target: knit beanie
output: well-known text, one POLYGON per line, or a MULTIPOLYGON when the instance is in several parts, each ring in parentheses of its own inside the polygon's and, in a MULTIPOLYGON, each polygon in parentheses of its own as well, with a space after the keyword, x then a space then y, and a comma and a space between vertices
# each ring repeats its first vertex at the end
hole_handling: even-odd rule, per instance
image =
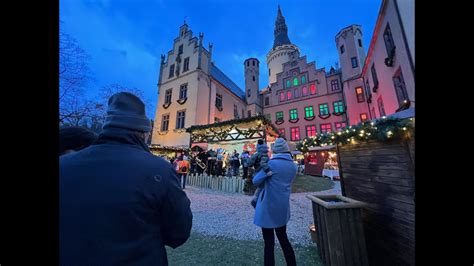
POLYGON ((73 126, 69 127, 70 126, 60 127, 59 136, 59 152, 61 156, 65 151, 70 150, 78 151, 79 150, 89 146, 97 139, 98 135, 90 130, 86 129, 87 128, 73 126))
POLYGON ((273 150, 272 148, 273 153, 281 153, 290 152, 289 147, 286 141, 282 138, 277 138, 273 146, 273 150))
POLYGON ((120 92, 113 95, 109 98, 108 105, 107 114, 103 128, 104 129, 111 127, 123 128, 135 131, 144 132, 151 132, 151 124, 150 120, 146 117, 145 110, 145 105, 140 99, 140 98, 131 93, 127 92, 120 92))

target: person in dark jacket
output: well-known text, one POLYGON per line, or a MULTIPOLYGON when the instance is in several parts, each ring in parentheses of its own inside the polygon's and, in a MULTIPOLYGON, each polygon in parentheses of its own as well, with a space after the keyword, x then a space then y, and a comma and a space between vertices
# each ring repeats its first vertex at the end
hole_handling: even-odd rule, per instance
POLYGON ((60 218, 59 223, 60 245, 60 265, 168 265, 165 245, 175 248, 186 242, 190 235, 192 224, 192 213, 190 207, 190 201, 179 185, 175 170, 171 166, 169 162, 159 157, 152 155, 144 141, 147 133, 151 130, 150 120, 145 116, 145 107, 142 101, 131 93, 122 92, 112 95, 108 102, 107 114, 102 133, 94 144, 78 152, 60 156, 60 218))
POLYGON ((91 145, 97 138, 97 134, 87 128, 75 126, 64 126, 60 128, 59 135, 59 156, 69 153, 81 150, 91 145))

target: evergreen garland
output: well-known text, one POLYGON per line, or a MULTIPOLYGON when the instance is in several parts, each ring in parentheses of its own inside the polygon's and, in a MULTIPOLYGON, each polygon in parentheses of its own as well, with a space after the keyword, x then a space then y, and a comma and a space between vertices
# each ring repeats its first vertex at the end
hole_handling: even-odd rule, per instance
POLYGON ((297 143, 296 147, 300 151, 304 153, 308 152, 309 148, 317 146, 323 146, 341 144, 346 144, 355 141, 364 141, 376 139, 379 140, 387 140, 400 138, 409 132, 414 136, 414 118, 403 118, 405 119, 389 118, 384 117, 375 121, 366 121, 353 126, 346 127, 336 132, 324 133, 318 135, 314 137, 308 137, 297 143))

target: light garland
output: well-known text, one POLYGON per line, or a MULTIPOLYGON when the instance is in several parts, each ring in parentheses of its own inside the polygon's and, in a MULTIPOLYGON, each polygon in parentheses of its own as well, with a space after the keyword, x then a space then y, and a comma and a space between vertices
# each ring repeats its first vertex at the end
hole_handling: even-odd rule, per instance
POLYGON ((342 129, 337 132, 323 133, 314 137, 308 137, 297 143, 297 149, 304 153, 308 152, 309 148, 317 146, 323 147, 329 145, 355 143, 358 141, 365 141, 374 139, 383 140, 388 140, 400 138, 404 136, 409 132, 413 135, 414 133, 414 118, 404 119, 390 118, 384 117, 376 121, 364 122, 342 129))

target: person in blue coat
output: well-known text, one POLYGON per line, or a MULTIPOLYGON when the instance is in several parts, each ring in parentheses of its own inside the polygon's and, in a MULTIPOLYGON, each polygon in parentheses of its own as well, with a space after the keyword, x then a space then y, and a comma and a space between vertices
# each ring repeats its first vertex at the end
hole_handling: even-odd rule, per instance
POLYGON ((139 98, 131 93, 122 92, 112 95, 108 102, 108 108, 103 130, 94 144, 77 152, 60 156, 60 210, 59 223, 60 245, 60 265, 168 265, 165 245, 175 248, 186 242, 190 235, 192 224, 192 213, 190 207, 190 201, 179 185, 176 172, 168 161, 151 154, 145 142, 145 137, 151 129, 150 121, 145 114, 145 106, 139 98))
POLYGON ((277 138, 272 149, 273 155, 268 164, 272 172, 272 176, 268 177, 264 171, 260 171, 254 176, 253 181, 254 185, 258 186, 263 183, 264 186, 258 197, 255 211, 254 224, 262 228, 262 232, 264 240, 264 265, 275 265, 274 252, 275 232, 282 248, 287 265, 296 265, 296 260, 293 248, 287 237, 286 226, 290 218, 290 203, 291 185, 296 176, 297 168, 293 162, 292 157, 287 142, 282 138, 277 138))

